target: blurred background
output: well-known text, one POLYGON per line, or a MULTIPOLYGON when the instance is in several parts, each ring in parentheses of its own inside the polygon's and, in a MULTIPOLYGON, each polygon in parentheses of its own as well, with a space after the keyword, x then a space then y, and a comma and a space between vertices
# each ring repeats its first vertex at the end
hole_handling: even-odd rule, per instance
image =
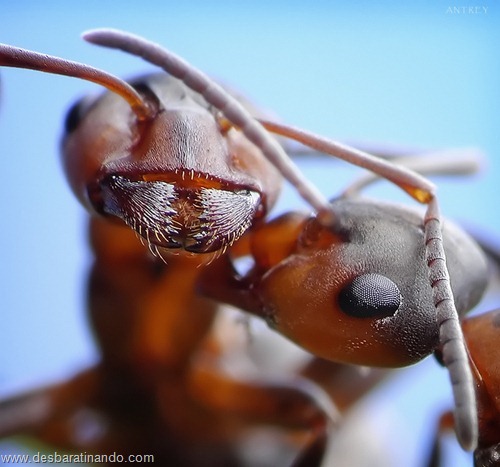
MULTIPOLYGON (((481 173, 469 178, 437 179, 444 214, 500 242, 500 220, 498 212, 500 171, 500 143, 497 126, 500 119, 500 1, 480 0, 470 7, 457 0, 404 2, 324 1, 256 1, 243 4, 222 1, 72 2, 46 1, 0 2, 0 42, 7 43, 84 62, 125 77, 152 69, 139 59, 84 43, 79 36, 82 31, 96 27, 116 27, 140 34, 171 49, 206 72, 233 86, 286 122, 346 142, 433 150, 442 148, 476 146, 486 154, 481 173)), ((62 378, 92 363, 98 357, 85 319, 84 298, 85 278, 90 259, 86 243, 85 214, 67 187, 59 162, 59 143, 63 118, 69 105, 79 96, 101 90, 96 86, 82 81, 24 70, 2 69, 0 107, 1 200, 0 263, 2 308, 0 316, 0 392, 2 396, 62 378)), ((360 405, 357 433, 375 426, 381 451, 388 453, 393 466, 423 466, 439 413, 452 405, 447 374, 431 358, 411 368, 395 372, 395 376, 375 391, 360 405)), ((329 196, 337 194, 357 171, 327 158, 302 158, 297 159, 310 178, 329 196)), ((461 451, 452 437, 448 439, 445 465, 471 466, 471 455, 461 451)), ((286 189, 275 213, 292 208, 307 208, 291 189, 286 189)), ((411 203, 407 197, 382 185, 370 193, 411 203)), ((19 452, 24 448, 3 442, 0 452, 19 452)), ((480 310, 494 307, 494 303, 482 303, 480 310)))

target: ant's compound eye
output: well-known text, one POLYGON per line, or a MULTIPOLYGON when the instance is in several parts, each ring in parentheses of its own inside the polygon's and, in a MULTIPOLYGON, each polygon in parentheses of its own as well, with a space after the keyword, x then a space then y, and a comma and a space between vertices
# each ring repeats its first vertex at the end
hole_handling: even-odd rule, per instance
POLYGON ((401 294, 396 284, 386 277, 375 273, 370 273, 356 277, 340 292, 338 300, 340 308, 348 315, 354 317, 362 318, 385 317, 394 315, 398 309, 401 303, 401 294))
POLYGON ((87 96, 75 102, 69 109, 66 115, 64 126, 67 135, 72 132, 77 129, 83 119, 94 102, 94 97, 87 96))

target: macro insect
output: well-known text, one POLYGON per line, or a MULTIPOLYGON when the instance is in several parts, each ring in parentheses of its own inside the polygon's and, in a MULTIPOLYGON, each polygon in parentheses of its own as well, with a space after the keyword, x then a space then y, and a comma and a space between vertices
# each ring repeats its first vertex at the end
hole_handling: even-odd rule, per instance
MULTIPOLYGON (((500 392, 498 363, 499 357, 498 341, 500 324, 500 310, 499 308, 466 318, 462 322, 462 327, 469 352, 469 356, 472 368, 478 407, 478 444, 474 452, 474 467, 492 467, 500 465, 500 408, 498 403, 500 392)), ((442 449, 441 444, 444 433, 454 430, 453 416, 451 412, 445 412, 439 419, 433 452, 429 462, 429 466, 442 467, 442 449)), ((496 279, 494 283, 498 289, 500 258, 500 252, 499 248, 481 240, 481 245, 487 254, 490 264, 490 275, 496 279)))
POLYGON ((500 440, 499 433, 500 413, 498 403, 498 397, 500 393, 498 377, 498 348, 495 344, 498 340, 498 334, 500 310, 497 309, 488 313, 473 317, 464 321, 463 326, 467 344, 470 349, 472 362, 474 369, 474 378, 478 403, 479 425, 479 437, 478 446, 474 453, 474 459, 476 467, 490 467, 500 465, 500 440))
POLYGON ((450 372, 455 395, 457 435, 464 449, 474 449, 477 436, 475 400, 470 369, 458 318, 478 302, 486 284, 485 262, 480 250, 461 229, 442 223, 434 187, 427 179, 406 168, 306 132, 265 120, 260 114, 170 52, 140 38, 113 30, 98 30, 84 34, 87 41, 139 55, 169 73, 144 77, 128 83, 85 65, 4 45, 0 46, 0 64, 78 77, 101 84, 111 91, 96 99, 83 99, 69 111, 63 143, 63 161, 69 184, 82 205, 91 213, 90 236, 95 260, 88 284, 89 317, 102 355, 100 364, 63 383, 3 401, 0 407, 0 434, 27 433, 56 446, 99 453, 154 453, 156 461, 166 465, 252 465, 240 449, 252 428, 266 423, 303 434, 285 440, 283 452, 292 451, 296 465, 317 465, 322 459, 328 431, 338 418, 329 387, 299 374, 287 379, 234 380, 224 369, 225 354, 231 351, 215 322, 220 303, 228 303, 264 319, 277 331, 321 359, 352 364, 391 367, 410 365, 439 349, 450 372), (330 203, 301 175, 272 134, 292 139, 365 168, 394 183, 428 207, 424 217, 409 210, 345 196, 330 203), (276 199, 284 176, 314 208, 313 216, 291 213, 270 221, 266 217, 276 199), (255 265, 241 277, 232 262, 241 256, 251 256, 255 265))
MULTIPOLYGON (((474 368, 474 380, 478 402, 479 430, 478 446, 474 452, 474 467, 492 467, 500 465, 500 441, 499 432, 500 414, 498 404, 499 386, 498 373, 498 333, 500 318, 500 309, 492 311, 465 319, 463 323, 464 334, 470 353, 471 362, 474 368)), ((441 466, 440 444, 443 433, 454 428, 452 414, 448 412, 441 416, 432 461, 430 465, 441 466)))

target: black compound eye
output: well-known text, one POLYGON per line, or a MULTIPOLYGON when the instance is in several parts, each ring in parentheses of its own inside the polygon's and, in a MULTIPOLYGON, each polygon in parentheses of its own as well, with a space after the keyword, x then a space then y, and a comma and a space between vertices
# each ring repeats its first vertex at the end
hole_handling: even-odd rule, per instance
POLYGON ((398 309, 401 303, 401 294, 396 284, 386 277, 379 274, 369 273, 357 277, 341 291, 338 298, 340 307, 347 315, 360 318, 380 317, 393 316, 398 309))
POLYGON ((83 119, 84 119, 95 100, 93 96, 86 96, 75 102, 69 109, 66 115, 64 126, 67 135, 69 134, 77 129, 83 119))
POLYGON ((77 101, 77 102, 73 104, 67 112, 64 125, 66 133, 70 133, 78 127, 82 117, 81 101, 77 101))

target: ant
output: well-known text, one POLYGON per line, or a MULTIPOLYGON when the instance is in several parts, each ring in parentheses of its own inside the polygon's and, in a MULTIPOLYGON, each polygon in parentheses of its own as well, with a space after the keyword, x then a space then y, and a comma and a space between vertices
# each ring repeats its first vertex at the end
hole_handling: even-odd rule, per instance
MULTIPOLYGON (((498 364, 500 356, 497 344, 500 324, 500 308, 465 318, 461 323, 469 354, 478 406, 478 424, 479 430, 478 445, 474 452, 474 467, 492 467, 500 465, 500 409, 498 403, 500 391, 498 364)), ((454 429, 453 417, 451 412, 445 412, 439 419, 432 455, 429 460, 429 467, 438 467, 442 466, 441 440, 444 433, 454 429)), ((496 275, 496 287, 498 287, 498 275, 500 264, 500 250, 482 240, 477 239, 491 263, 491 275, 496 275)))
POLYGON ((54 445, 100 452, 151 450, 165 463, 206 465, 237 464, 238 447, 252 423, 267 423, 307 432, 297 451, 296 465, 316 465, 322 459, 328 430, 339 421, 336 408, 321 386, 306 378, 235 381, 223 372, 224 340, 216 333, 215 318, 222 301, 265 319, 270 326, 317 357, 338 362, 391 367, 413 364, 439 348, 450 373, 455 396, 457 436, 465 449, 474 449, 477 436, 475 397, 459 317, 479 301, 486 283, 485 263, 480 249, 459 229, 442 223, 434 185, 412 170, 318 136, 254 116, 252 110, 198 70, 156 44, 117 30, 94 30, 83 35, 87 41, 140 56, 169 73, 144 77, 129 83, 89 66, 4 45, 0 46, 0 64, 77 77, 100 84, 110 91, 96 100, 83 99, 69 111, 63 143, 63 162, 70 187, 91 216, 90 237, 95 259, 89 282, 89 313, 101 353, 101 364, 64 383, 4 401, 0 408, 0 433, 30 433, 54 445), (366 169, 396 184, 427 208, 424 218, 404 208, 345 197, 329 202, 303 177, 271 133, 292 139, 366 169), (277 198, 282 177, 290 182, 315 211, 312 217, 292 212, 269 222, 267 216, 277 198), (255 264, 243 278, 235 272, 232 260, 250 254, 255 264))
MULTIPOLYGON (((474 467, 492 467, 500 465, 500 414, 498 404, 500 389, 498 378, 498 363, 500 355, 496 344, 500 325, 500 309, 493 310, 465 317, 460 321, 467 347, 469 362, 472 369, 473 378, 478 407, 478 444, 473 453, 474 467)), ((467 173, 476 169, 465 165, 460 167, 455 157, 451 166, 444 156, 438 161, 434 161, 430 164, 421 159, 416 159, 406 157, 403 162, 420 173, 427 172, 435 175, 439 173, 451 175, 451 169, 454 174, 467 173)), ((490 278, 492 292, 498 294, 498 282, 500 269, 500 251, 497 246, 486 240, 480 235, 474 235, 475 241, 480 245, 488 260, 488 274, 490 278)), ((441 441, 442 436, 445 432, 456 428, 452 412, 448 411, 440 416, 432 454, 428 462, 428 467, 442 467, 441 441)), ((378 179, 371 174, 362 178, 343 192, 342 196, 354 196, 363 188, 378 179)), ((435 355, 440 361, 440 354, 438 350, 435 355)))

